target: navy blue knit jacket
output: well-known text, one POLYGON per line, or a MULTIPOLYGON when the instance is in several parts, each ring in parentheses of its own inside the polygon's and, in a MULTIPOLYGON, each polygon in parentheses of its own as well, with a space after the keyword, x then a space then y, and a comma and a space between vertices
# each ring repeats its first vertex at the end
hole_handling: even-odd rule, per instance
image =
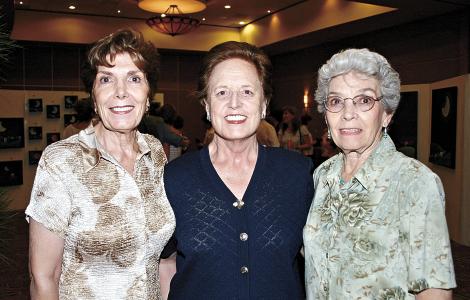
POLYGON ((204 148, 200 151, 186 154, 168 165, 165 170, 165 190, 176 215, 176 230, 174 235, 177 249, 177 272, 171 283, 169 299, 303 299, 303 280, 300 275, 296 258, 302 244, 302 232, 313 195, 312 168, 311 161, 296 153, 278 148, 267 148, 260 146, 254 172, 243 199, 245 205, 240 209, 234 207, 235 197, 219 177, 210 160, 208 148, 204 148))

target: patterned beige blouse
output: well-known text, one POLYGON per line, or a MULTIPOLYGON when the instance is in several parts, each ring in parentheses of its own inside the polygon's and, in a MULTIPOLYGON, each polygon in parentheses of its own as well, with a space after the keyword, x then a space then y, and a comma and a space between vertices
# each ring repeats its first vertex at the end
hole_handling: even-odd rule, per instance
POLYGON ((174 215, 166 196, 163 184, 163 169, 166 159, 160 142, 151 136, 137 133, 137 141, 139 149, 133 177, 111 156, 100 146, 96 139, 94 128, 89 127, 76 135, 48 146, 44 152, 39 163, 30 201, 26 214, 63 238, 65 242, 59 288, 60 299, 161 299, 160 292, 158 270, 160 253, 174 231, 175 223, 174 215))
POLYGON ((389 300, 415 299, 414 294, 428 288, 439 288, 448 289, 456 286, 449 239, 445 217, 443 188, 440 179, 419 161, 407 157, 397 151, 389 136, 383 138, 376 150, 368 159, 357 173, 353 179, 341 186, 339 182, 343 161, 343 155, 339 154, 322 164, 314 173, 315 194, 304 231, 307 299, 385 299, 389 300))

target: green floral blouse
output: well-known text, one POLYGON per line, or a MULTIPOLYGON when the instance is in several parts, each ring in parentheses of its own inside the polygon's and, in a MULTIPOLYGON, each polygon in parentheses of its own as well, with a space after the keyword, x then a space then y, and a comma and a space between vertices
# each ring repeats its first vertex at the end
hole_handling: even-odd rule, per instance
POLYGON ((419 161, 407 157, 397 151, 391 139, 387 135, 357 173, 350 181, 340 185, 340 174, 343 163, 343 154, 338 154, 321 165, 314 173, 315 194, 304 231, 307 299, 414 299, 414 294, 428 288, 439 288, 448 289, 456 286, 447 226, 445 218, 444 193, 440 179, 419 161))

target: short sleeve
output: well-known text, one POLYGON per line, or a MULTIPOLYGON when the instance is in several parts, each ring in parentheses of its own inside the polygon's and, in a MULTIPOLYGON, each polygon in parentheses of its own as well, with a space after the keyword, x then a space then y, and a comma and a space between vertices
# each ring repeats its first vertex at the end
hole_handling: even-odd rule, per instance
POLYGON ((440 179, 435 174, 431 173, 420 176, 416 181, 419 186, 415 185, 410 186, 410 206, 409 247, 410 251, 409 256, 409 266, 408 289, 415 293, 419 292, 425 289, 432 288, 450 289, 456 286, 450 243, 445 215, 444 192, 440 179))
POLYGON ((308 129, 305 125, 301 125, 300 127, 300 131, 301 135, 305 136, 310 135, 310 133, 308 129))
MULTIPOLYGON (((40 223, 49 230, 64 238, 68 227, 68 223, 71 210, 71 203, 70 196, 64 185, 64 179, 59 172, 58 168, 53 164, 48 164, 44 156, 39 162, 32 190, 30 202, 26 210, 27 218, 31 218, 40 223)), ((48 154, 44 152, 43 156, 48 154)))

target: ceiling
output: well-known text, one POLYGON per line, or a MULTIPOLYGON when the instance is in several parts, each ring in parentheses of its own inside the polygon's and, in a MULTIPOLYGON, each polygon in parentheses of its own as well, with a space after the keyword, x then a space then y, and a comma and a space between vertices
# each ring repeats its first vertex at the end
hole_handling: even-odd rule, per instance
MULTIPOLYGON (((289 8, 307 0, 235 0, 208 0, 206 9, 200 12, 191 14, 191 16, 201 19, 205 18, 202 24, 209 25, 231 27, 242 27, 239 22, 249 23, 253 21, 269 15, 268 10, 272 13, 289 8), (223 8, 226 5, 231 5, 230 9, 223 8)), ((146 19, 157 14, 145 11, 141 9, 137 6, 137 0, 70 0, 66 1, 62 0, 15 0, 15 10, 26 10, 72 14, 78 14, 98 16, 108 16, 121 18, 146 19), (72 4, 77 8, 71 11, 68 7, 72 4)), ((179 0, 174 1, 177 5, 179 0)))
MULTIPOLYGON (((192 17, 205 18, 197 32, 190 33, 192 43, 188 43, 186 35, 176 38, 147 33, 147 38, 158 39, 156 44, 163 48, 194 50, 207 50, 213 45, 223 40, 235 40, 248 31, 246 24, 254 24, 256 28, 261 28, 252 40, 244 40, 262 47, 272 54, 291 51, 334 40, 392 26, 457 10, 470 9, 470 0, 258 0, 206 0, 207 6, 205 10, 191 14, 192 17), (365 11, 371 7, 383 7, 389 9, 384 13, 367 15, 365 11), (353 18, 347 7, 362 7, 354 13, 363 17, 353 18), (231 5, 230 9, 223 8, 227 4, 231 5), (244 21, 246 25, 240 25, 239 21, 244 21)), ((137 7, 137 0, 15 0, 15 22, 18 26, 15 32, 18 39, 42 41, 90 43, 111 30, 111 26, 123 26, 146 23, 141 21, 158 14, 145 11, 137 7), (74 23, 70 19, 84 18, 85 22, 75 26, 90 26, 72 28, 74 23), (104 20, 100 23, 93 23, 95 16, 104 20), (75 11, 67 8, 72 4, 76 6, 75 11), (56 23, 55 16, 64 23, 56 23), (52 25, 48 32, 44 26, 52 25), (39 32, 30 28, 43 28, 39 32), (70 32, 64 32, 67 25, 70 32), (57 33, 60 29, 64 29, 63 33, 57 33), (35 16, 39 16, 40 23, 35 16)), ((142 31, 151 30, 141 26, 142 31)), ((184 0, 173 0, 177 3, 184 0)))

